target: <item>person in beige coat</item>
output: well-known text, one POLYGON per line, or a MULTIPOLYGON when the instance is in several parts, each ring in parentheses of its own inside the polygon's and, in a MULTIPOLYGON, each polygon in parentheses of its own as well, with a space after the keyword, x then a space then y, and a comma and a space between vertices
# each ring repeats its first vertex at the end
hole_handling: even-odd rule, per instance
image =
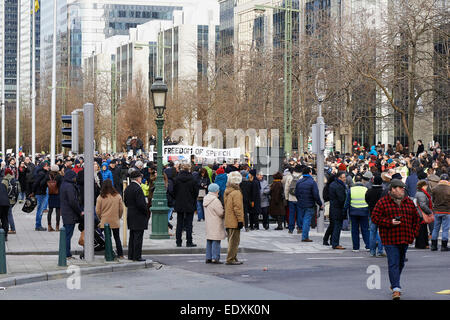
POLYGON ((224 221, 225 213, 221 202, 218 197, 220 186, 214 183, 208 186, 208 193, 203 199, 203 204, 205 216, 206 232, 207 245, 206 246, 206 263, 221 264, 220 259, 221 240, 225 239, 226 237, 224 221))
POLYGON ((123 204, 121 196, 113 186, 111 180, 108 179, 104 181, 103 180, 100 196, 98 196, 96 204, 96 213, 100 221, 100 227, 103 232, 105 224, 109 224, 113 234, 115 240, 117 252, 119 259, 123 259, 123 251, 121 242, 120 237, 120 219, 122 218, 123 210, 123 204))
POLYGON ((228 244, 227 265, 239 265, 243 263, 237 260, 237 253, 240 240, 240 231, 244 224, 244 218, 243 197, 239 185, 242 180, 242 176, 238 171, 234 171, 229 174, 226 190, 224 194, 225 214, 225 226, 228 238, 228 244))

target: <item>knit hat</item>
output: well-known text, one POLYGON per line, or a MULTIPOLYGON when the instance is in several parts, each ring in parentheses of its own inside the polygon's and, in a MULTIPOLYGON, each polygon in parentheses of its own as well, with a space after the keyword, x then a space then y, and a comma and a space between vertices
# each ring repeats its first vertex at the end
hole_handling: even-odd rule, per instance
POLYGON ((373 178, 373 175, 371 171, 366 171, 363 176, 362 178, 365 180, 369 180, 368 181, 373 178))
POLYGON ((345 164, 343 163, 342 163, 338 166, 338 170, 341 171, 346 171, 347 168, 345 164))
POLYGON ((218 175, 226 173, 225 172, 223 168, 224 167, 219 167, 216 171, 217 176, 218 175))
POLYGON ((209 185, 208 188, 208 192, 210 192, 214 193, 219 192, 220 188, 218 184, 214 183, 213 183, 209 185))
POLYGON ((378 176, 378 175, 374 177, 373 186, 381 186, 383 181, 381 177, 382 176, 378 176))
POLYGON ((240 173, 237 171, 233 171, 229 174, 228 179, 228 183, 231 184, 235 184, 239 185, 242 181, 242 177, 240 173))
POLYGON ((449 175, 444 173, 445 174, 441 174, 440 177, 441 182, 442 180, 449 181, 449 175))
POLYGON ((249 171, 249 175, 250 174, 254 177, 256 177, 256 171, 257 173, 256 169, 253 169, 249 171))

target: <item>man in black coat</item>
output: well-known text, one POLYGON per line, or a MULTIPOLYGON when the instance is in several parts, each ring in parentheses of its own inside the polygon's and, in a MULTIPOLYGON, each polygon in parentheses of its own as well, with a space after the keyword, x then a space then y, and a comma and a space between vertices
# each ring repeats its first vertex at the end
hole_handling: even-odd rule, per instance
POLYGON ((118 166, 117 161, 118 160, 114 159, 110 162, 109 169, 113 175, 114 187, 117 190, 121 196, 123 196, 123 182, 121 179, 121 169, 119 165, 118 166))
POLYGON ((32 190, 33 195, 36 196, 37 202, 36 220, 35 227, 35 231, 46 231, 47 229, 43 227, 41 223, 43 212, 45 208, 45 202, 47 194, 47 183, 49 180, 49 163, 45 161, 39 165, 36 171, 36 175, 35 176, 33 185, 32 190))
POLYGON ((177 247, 181 247, 182 243, 182 232, 184 227, 186 230, 187 247, 194 247, 198 246, 192 242, 192 224, 193 218, 197 205, 197 200, 199 191, 199 187, 197 182, 190 172, 190 164, 184 164, 179 174, 174 181, 174 188, 173 192, 175 200, 175 205, 174 209, 177 213, 176 241, 177 247))
POLYGON ((59 191, 60 199, 61 215, 66 232, 66 257, 71 258, 72 256, 70 250, 71 239, 74 231, 75 224, 80 222, 83 214, 79 199, 79 190, 76 183, 77 174, 72 170, 66 171, 59 191))
POLYGON ((250 195, 250 203, 249 214, 250 230, 259 230, 259 215, 261 212, 261 202, 260 185, 259 181, 256 177, 256 171, 257 170, 253 169, 249 171, 249 180, 251 184, 250 195))
POLYGON ((142 175, 139 171, 134 171, 130 173, 131 184, 124 190, 124 202, 128 210, 127 213, 127 224, 130 231, 130 236, 128 250, 128 259, 135 261, 146 261, 142 257, 142 250, 144 230, 148 230, 148 225, 149 217, 144 194, 141 187, 142 175))
POLYGON ((342 250, 346 248, 339 245, 340 233, 342 229, 343 221, 346 217, 346 213, 344 210, 346 200, 347 192, 346 180, 347 182, 346 172, 340 171, 337 175, 335 180, 330 184, 329 188, 330 210, 330 225, 333 225, 332 230, 332 236, 331 240, 333 249, 340 249, 342 250))

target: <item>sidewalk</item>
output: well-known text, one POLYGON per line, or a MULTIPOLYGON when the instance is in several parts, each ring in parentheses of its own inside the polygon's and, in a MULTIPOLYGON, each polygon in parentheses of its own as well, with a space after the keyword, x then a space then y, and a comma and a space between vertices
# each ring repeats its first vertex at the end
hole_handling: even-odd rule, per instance
MULTIPOLYGON (((32 282, 50 280, 56 277, 67 277, 66 271, 68 267, 58 267, 59 232, 34 231, 36 210, 28 214, 21 211, 22 204, 17 204, 13 210, 16 229, 17 234, 9 234, 6 246, 7 274, 0 275, 0 286, 5 286, 9 283, 24 283, 25 278, 32 282), (20 279, 18 281, 10 280, 14 278, 20 279)), ((300 233, 288 234, 287 229, 280 231, 274 230, 276 224, 271 224, 269 230, 258 230, 247 232, 241 231, 240 252, 273 252, 296 253, 330 253, 343 254, 341 250, 333 250, 322 245, 322 234, 317 233, 313 228, 310 233, 310 237, 315 242, 309 243, 302 243, 300 233)), ((193 241, 197 244, 197 248, 186 248, 185 233, 184 235, 183 247, 177 249, 174 235, 166 240, 156 240, 150 239, 151 229, 151 219, 149 225, 149 229, 144 232, 143 255, 162 254, 183 254, 204 253, 206 245, 205 222, 198 222, 194 215, 193 241)), ((125 260, 117 260, 113 262, 105 262, 102 252, 96 253, 95 262, 89 264, 85 261, 78 258, 83 248, 78 244, 80 233, 76 226, 71 244, 72 252, 77 259, 67 261, 67 265, 77 265, 85 272, 109 272, 117 270, 141 268, 154 266, 152 261, 142 264, 125 260)), ((350 249, 350 232, 342 232, 341 239, 342 244, 350 249)), ((228 244, 225 238, 221 245, 222 252, 226 253, 228 244)), ((47 215, 45 212, 42 218, 42 225, 47 227, 47 215)), ((176 213, 171 223, 175 226, 171 233, 175 233, 176 223, 176 213)), ((123 243, 123 228, 122 223, 120 235, 123 243)), ((55 228, 55 213, 52 220, 55 228)), ((127 246, 124 246, 124 253, 127 254, 127 246)), ((114 240, 112 239, 113 247, 115 248, 114 240)))
MULTIPOLYGON (((31 254, 35 255, 44 254, 53 254, 57 255, 59 243, 59 232, 37 231, 34 230, 35 222, 35 211, 27 214, 21 211, 22 205, 16 205, 13 212, 17 234, 9 234, 6 244, 6 251, 8 255, 31 254)), ((262 229, 248 232, 241 230, 241 238, 240 247, 259 251, 310 252, 334 251, 322 245, 322 241, 323 233, 317 233, 315 229, 311 229, 310 234, 310 238, 315 242, 309 243, 301 243, 301 235, 294 232, 294 234, 288 234, 287 229, 279 231, 275 230, 276 224, 271 224, 269 230, 262 229)), ((193 242, 197 244, 197 248, 186 248, 185 234, 183 234, 183 248, 177 248, 175 241, 176 213, 174 213, 174 217, 171 222, 174 226, 170 239, 162 240, 156 240, 150 239, 151 229, 151 218, 149 224, 149 228, 144 233, 144 238, 143 249, 147 254, 154 253, 154 254, 198 251, 198 249, 204 250, 206 246, 205 225, 204 221, 198 223, 196 215, 194 216, 193 229, 193 242)), ((80 232, 76 226, 72 239, 71 246, 73 252, 77 253, 81 252, 82 248, 78 243, 80 232)), ((342 231, 341 238, 344 246, 351 245, 351 236, 349 231, 342 231)), ((47 228, 47 215, 45 212, 42 218, 42 225, 47 228)), ((123 226, 121 220, 121 226, 120 235, 123 244, 123 226)), ((221 245, 222 248, 227 248, 227 242, 225 238, 221 245)), ((55 229, 55 213, 53 213, 52 220, 52 225, 55 229)), ((128 248, 124 245, 124 249, 128 248)), ((113 246, 115 247, 114 239, 113 246)))

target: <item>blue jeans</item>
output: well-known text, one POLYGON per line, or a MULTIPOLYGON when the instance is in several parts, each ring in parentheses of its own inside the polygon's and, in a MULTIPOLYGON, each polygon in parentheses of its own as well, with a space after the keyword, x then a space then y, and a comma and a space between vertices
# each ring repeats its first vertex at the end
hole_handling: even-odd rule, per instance
POLYGON ((8 215, 8 221, 10 228, 10 230, 15 231, 16 229, 15 230, 15 225, 13 216, 12 211, 13 207, 12 204, 9 208, 8 215))
POLYGON ((368 216, 356 216, 352 215, 350 216, 351 222, 351 233, 353 246, 353 250, 359 250, 360 248, 360 228, 362 233, 364 244, 365 242, 366 249, 369 249, 369 238, 370 240, 369 225, 368 216))
POLYGON ((18 200, 25 200, 26 196, 25 192, 20 192, 18 198, 18 200))
POLYGON ((439 235, 439 231, 442 224, 442 240, 447 241, 448 241, 448 236, 450 225, 450 215, 448 214, 435 214, 434 228, 432 234, 432 240, 437 240, 439 235))
POLYGON ((46 200, 45 202, 46 195, 36 195, 37 203, 36 221, 35 228, 39 228, 42 227, 41 221, 43 213, 44 208, 45 210, 46 200))
POLYGON ((391 285, 392 291, 401 291, 400 280, 401 273, 404 267, 405 263, 405 258, 408 247, 408 244, 401 244, 399 245, 385 245, 386 252, 388 261, 389 277, 391 285))
POLYGON ((295 201, 290 201, 288 202, 289 208, 289 227, 288 227, 290 231, 293 231, 295 226, 295 220, 297 221, 297 225, 298 229, 302 229, 302 219, 300 215, 300 209, 297 205, 297 202, 295 201))
POLYGON ((309 232, 312 218, 314 215, 315 209, 314 207, 312 208, 299 208, 300 214, 303 218, 302 236, 302 240, 305 240, 309 238, 309 232))
POLYGON ((198 221, 202 220, 200 219, 205 219, 204 214, 203 205, 203 201, 197 201, 197 209, 198 221))
POLYGON ((48 188, 47 188, 46 192, 45 201, 44 199, 45 203, 44 210, 48 210, 48 203, 49 197, 48 188))
POLYGON ((381 242, 381 239, 378 232, 378 226, 372 222, 370 218, 369 217, 370 235, 370 254, 375 255, 376 253, 377 245, 378 243, 378 254, 382 254, 383 252, 383 246, 381 242))
POLYGON ((206 251, 206 259, 210 260, 211 259, 218 260, 216 261, 220 260, 221 241, 219 240, 207 240, 206 251))
POLYGON ((170 222, 170 218, 172 217, 172 214, 174 210, 174 208, 169 208, 168 215, 168 222, 170 222))
POLYGON ((71 252, 71 239, 73 235, 75 224, 64 224, 64 227, 66 231, 66 257, 70 257, 72 256, 70 250, 71 252))

